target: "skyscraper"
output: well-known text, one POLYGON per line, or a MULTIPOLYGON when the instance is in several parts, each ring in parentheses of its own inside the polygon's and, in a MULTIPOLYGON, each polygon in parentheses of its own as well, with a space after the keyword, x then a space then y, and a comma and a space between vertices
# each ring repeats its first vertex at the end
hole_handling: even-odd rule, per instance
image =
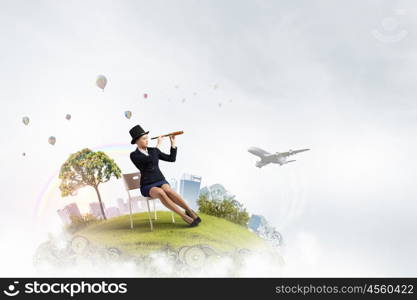
MULTIPOLYGON (((146 202, 144 200, 140 200, 140 196, 132 196, 131 199, 132 209, 132 213, 143 211, 145 210, 145 204, 146 202)), ((129 214, 130 210, 129 205, 129 200, 128 198, 125 202, 122 198, 118 198, 117 201, 117 206, 119 210, 120 215, 129 214)))
POLYGON ((64 224, 70 224, 71 222, 71 216, 81 217, 81 214, 79 209, 76 203, 71 203, 67 205, 62 209, 58 209, 57 212, 64 224))
POLYGON ((120 214, 123 215, 127 213, 128 213, 129 209, 128 209, 127 205, 122 198, 118 198, 117 200, 117 204, 119 209, 120 214))
MULTIPOLYGON (((103 218, 103 216, 101 210, 100 203, 98 202, 91 202, 93 203, 89 203, 90 210, 90 214, 91 214, 97 217, 98 218, 103 218)), ((106 211, 105 203, 103 203, 103 210, 106 211)))
POLYGON ((248 223, 248 229, 256 234, 260 237, 268 241, 273 247, 277 247, 283 245, 283 239, 281 233, 276 229, 270 225, 268 223, 264 216, 258 215, 252 215, 248 223))
POLYGON ((180 193, 182 197, 186 200, 188 204, 193 210, 197 210, 198 209, 197 200, 199 196, 200 187, 201 183, 201 176, 194 175, 190 174, 183 174, 183 175, 180 181, 180 193))
POLYGON ((229 197, 231 196, 223 186, 224 185, 218 184, 214 184, 212 185, 203 187, 200 191, 200 195, 205 195, 209 201, 214 199, 219 200, 223 200, 227 197, 229 197))
POLYGON ((265 218, 261 215, 257 215, 253 214, 250 218, 248 224, 248 226, 252 231, 257 232, 268 224, 265 218))
MULTIPOLYGON (((135 196, 131 197, 132 212, 139 212, 141 207, 142 207, 142 202, 145 202, 139 200, 139 196, 135 196)), ((129 212, 129 204, 127 200, 127 212, 129 212)))
POLYGON ((115 217, 120 215, 120 212, 118 207, 113 207, 115 206, 106 208, 105 213, 106 211, 106 216, 109 218, 115 217))

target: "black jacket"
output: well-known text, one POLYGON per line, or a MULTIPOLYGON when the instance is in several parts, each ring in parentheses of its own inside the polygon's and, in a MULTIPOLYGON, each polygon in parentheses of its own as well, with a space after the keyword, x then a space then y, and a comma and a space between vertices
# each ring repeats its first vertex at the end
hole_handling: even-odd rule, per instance
POLYGON ((135 151, 130 153, 130 159, 139 170, 141 174, 140 179, 140 184, 141 186, 156 182, 161 180, 165 180, 164 176, 160 170, 158 165, 159 159, 166 161, 174 162, 176 159, 177 147, 173 148, 171 145, 169 155, 161 152, 159 148, 153 147, 147 147, 148 152, 150 156, 148 156, 141 152, 137 147, 135 151))

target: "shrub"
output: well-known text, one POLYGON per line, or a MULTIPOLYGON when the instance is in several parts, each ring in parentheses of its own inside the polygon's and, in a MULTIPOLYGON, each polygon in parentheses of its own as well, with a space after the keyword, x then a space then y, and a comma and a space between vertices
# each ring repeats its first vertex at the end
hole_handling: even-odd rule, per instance
POLYGON ((199 206, 199 212, 218 217, 223 218, 239 225, 246 226, 249 219, 249 215, 243 205, 234 199, 234 196, 229 196, 222 199, 215 199, 209 200, 207 195, 200 195, 199 199, 196 201, 199 206))
POLYGON ((81 216, 70 216, 71 222, 70 224, 65 227, 65 229, 71 233, 73 233, 91 224, 100 222, 101 220, 89 213, 87 213, 81 216))

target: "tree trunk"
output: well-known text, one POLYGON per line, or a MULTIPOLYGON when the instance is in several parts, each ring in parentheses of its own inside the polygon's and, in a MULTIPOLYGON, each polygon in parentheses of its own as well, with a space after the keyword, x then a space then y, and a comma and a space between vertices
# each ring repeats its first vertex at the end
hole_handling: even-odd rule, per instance
POLYGON ((107 220, 104 210, 103 205, 101 198, 101 196, 99 192, 98 187, 94 187, 94 188, 96 192, 98 197, 101 210, 103 218, 105 219, 103 220, 107 220))

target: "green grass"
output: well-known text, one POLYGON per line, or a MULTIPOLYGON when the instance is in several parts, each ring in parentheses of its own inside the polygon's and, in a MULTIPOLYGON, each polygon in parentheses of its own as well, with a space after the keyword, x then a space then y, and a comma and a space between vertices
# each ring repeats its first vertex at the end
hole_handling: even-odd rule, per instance
POLYGON ((94 244, 107 247, 116 247, 126 253, 133 254, 146 254, 161 247, 166 246, 177 248, 188 245, 205 244, 209 245, 219 252, 224 252, 233 251, 242 248, 254 249, 265 248, 269 248, 266 242, 255 234, 249 231, 246 227, 238 225, 224 219, 200 213, 199 215, 203 221, 197 227, 188 227, 188 224, 183 221, 181 217, 175 214, 175 224, 171 220, 171 213, 166 211, 157 211, 158 220, 153 220, 154 229, 151 232, 147 212, 133 214, 133 220, 134 228, 130 229, 130 224, 129 215, 120 216, 103 221, 99 223, 90 225, 75 233, 86 237, 94 244))

